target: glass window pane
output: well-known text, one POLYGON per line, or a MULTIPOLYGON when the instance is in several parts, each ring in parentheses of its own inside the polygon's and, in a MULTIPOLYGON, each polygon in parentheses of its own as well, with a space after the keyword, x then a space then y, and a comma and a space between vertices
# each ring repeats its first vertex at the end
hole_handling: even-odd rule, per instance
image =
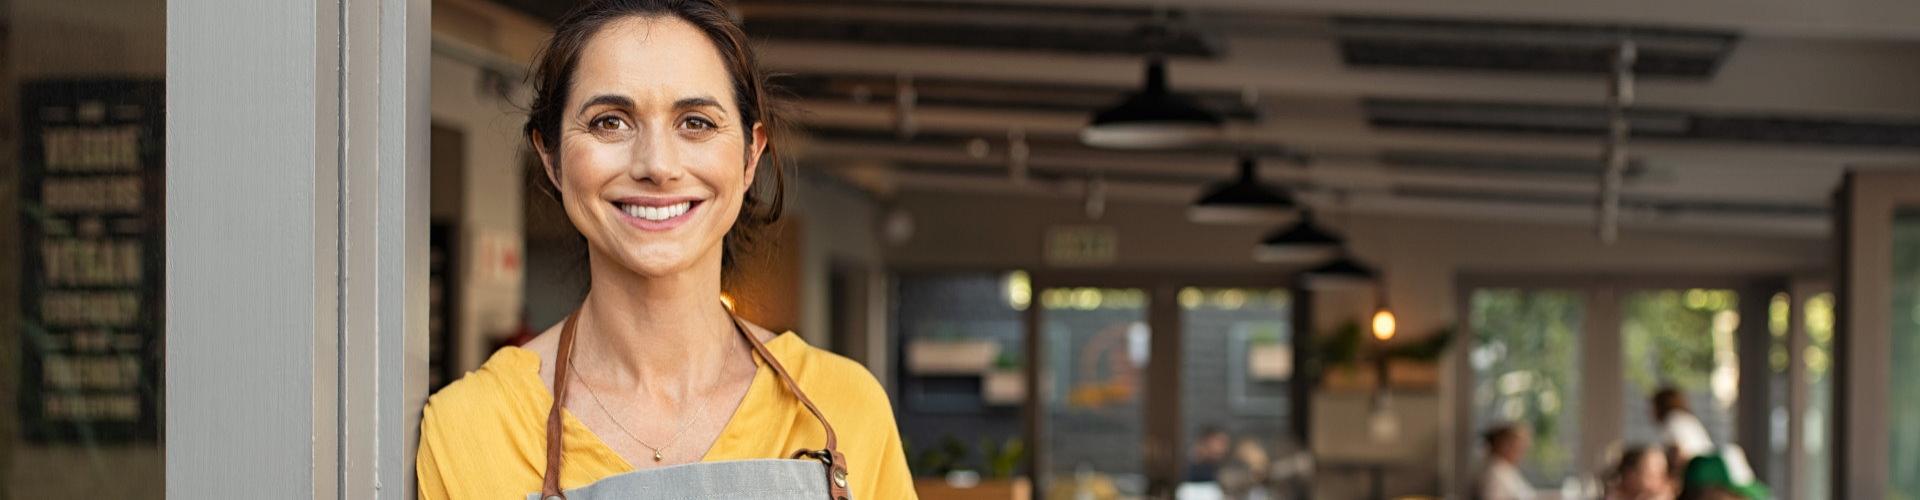
POLYGON ((1890 477, 1892 481, 1890 498, 1907 500, 1920 499, 1920 475, 1913 472, 1920 469, 1920 363, 1913 362, 1920 359, 1920 210, 1901 210, 1896 216, 1893 229, 1892 284, 1892 317, 1890 322, 1892 334, 1892 373, 1889 382, 1887 400, 1890 413, 1890 477))
POLYGON ((1792 298, 1783 292, 1772 295, 1768 304, 1768 386, 1770 406, 1768 416, 1768 438, 1769 470, 1760 472, 1766 475, 1762 478, 1768 484, 1779 486, 1788 484, 1788 434, 1790 409, 1788 395, 1790 389, 1789 372, 1790 355, 1788 356, 1792 298))
POLYGON ((1796 488, 1802 494, 1796 498, 1826 500, 1832 490, 1830 485, 1832 436, 1830 422, 1833 398, 1832 351, 1835 321, 1834 298, 1831 293, 1822 293, 1809 298, 1804 304, 1806 329, 1808 337, 1808 345, 1802 357, 1808 379, 1808 406, 1801 420, 1805 444, 1806 464, 1805 478, 1796 488))
POLYGON ((1556 487, 1573 474, 1580 433, 1580 358, 1577 354, 1585 312, 1585 299, 1581 292, 1562 290, 1478 289, 1470 297, 1470 327, 1474 338, 1469 356, 1473 371, 1474 430, 1483 430, 1499 424, 1519 424, 1532 429, 1533 445, 1520 467, 1536 487, 1556 487))
POLYGON ((159 0, 13 0, 0 2, 0 157, 0 165, 17 165, 0 171, 0 264, 0 353, 0 393, 12 395, 0 420, 0 498, 161 498, 164 473, 162 445, 163 282, 165 1, 159 0))
POLYGON ((1138 289, 1063 288, 1046 290, 1040 295, 1044 320, 1043 333, 1047 348, 1046 372, 1050 386, 1046 411, 1052 483, 1048 498, 1139 498, 1146 493, 1142 449, 1143 437, 1144 374, 1147 368, 1150 339, 1147 323, 1146 292, 1138 289))
POLYGON ((1679 388, 1686 396, 1688 407, 1704 425, 1715 444, 1731 443, 1739 378, 1735 331, 1738 324, 1737 295, 1731 290, 1690 289, 1641 291, 1625 294, 1621 303, 1625 402, 1622 406, 1625 442, 1630 444, 1656 444, 1664 441, 1660 425, 1652 414, 1650 396, 1663 387, 1679 388))
POLYGON ((1217 429, 1227 432, 1234 447, 1245 441, 1254 442, 1272 458, 1284 458, 1300 448, 1289 435, 1288 396, 1293 361, 1289 293, 1283 289, 1220 289, 1186 288, 1178 294, 1182 312, 1182 420, 1189 451, 1182 457, 1188 461, 1186 481, 1206 481, 1209 471, 1205 463, 1194 468, 1195 455, 1217 453, 1225 450, 1199 449, 1210 445, 1199 441, 1206 430, 1217 429))
POLYGON ((902 337, 896 417, 906 444, 910 470, 917 476, 942 477, 955 470, 975 471, 988 479, 1008 478, 1019 473, 1024 461, 1021 413, 1025 399, 1023 339, 1023 317, 1031 296, 1025 272, 1004 273, 901 274, 895 291, 896 329, 902 337))

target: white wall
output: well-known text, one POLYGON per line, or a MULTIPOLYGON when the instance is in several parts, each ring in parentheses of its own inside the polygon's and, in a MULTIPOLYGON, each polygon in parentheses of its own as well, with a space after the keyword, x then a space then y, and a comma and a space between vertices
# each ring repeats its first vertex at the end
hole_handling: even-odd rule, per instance
POLYGON ((830 333, 829 274, 835 261, 849 265, 879 267, 882 249, 875 230, 879 209, 877 205, 866 193, 824 176, 800 174, 791 176, 788 195, 792 197, 791 214, 801 220, 803 253, 801 297, 801 334, 817 345, 824 345, 830 333))
POLYGON ((520 274, 501 276, 479 271, 485 266, 478 244, 489 235, 512 244, 524 263, 522 207, 523 171, 520 129, 525 116, 518 106, 526 102, 526 91, 513 76, 504 81, 513 83, 513 97, 502 99, 482 84, 482 71, 478 66, 435 52, 431 62, 431 113, 434 124, 461 129, 465 134, 465 155, 467 164, 462 177, 464 200, 457 216, 461 238, 458 260, 463 263, 461 306, 456 323, 462 349, 454 354, 456 367, 462 372, 478 367, 492 346, 492 336, 511 333, 519 327, 523 301, 520 274))

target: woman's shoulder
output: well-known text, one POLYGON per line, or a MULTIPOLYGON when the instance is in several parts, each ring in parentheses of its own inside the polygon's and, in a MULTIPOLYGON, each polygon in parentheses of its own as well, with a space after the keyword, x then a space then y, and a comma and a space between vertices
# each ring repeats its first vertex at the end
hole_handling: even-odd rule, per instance
POLYGON ((496 353, 478 369, 445 386, 430 397, 422 415, 419 452, 415 459, 421 497, 433 499, 490 497, 506 491, 530 491, 538 485, 539 475, 529 464, 545 448, 537 433, 543 428, 542 411, 549 397, 538 389, 538 356, 524 349, 506 348, 496 353))
POLYGON ((508 347, 496 352, 478 369, 468 373, 441 389, 430 397, 423 412, 423 425, 439 426, 445 430, 464 428, 477 423, 484 427, 495 428, 492 424, 508 421, 524 420, 527 416, 539 414, 540 399, 546 395, 539 392, 539 358, 533 352, 518 348, 508 347))
POLYGON ((883 387, 869 369, 858 362, 837 353, 808 344, 805 339, 790 331, 778 335, 768 346, 791 372, 800 386, 818 403, 859 411, 882 410, 890 415, 891 405, 883 387))

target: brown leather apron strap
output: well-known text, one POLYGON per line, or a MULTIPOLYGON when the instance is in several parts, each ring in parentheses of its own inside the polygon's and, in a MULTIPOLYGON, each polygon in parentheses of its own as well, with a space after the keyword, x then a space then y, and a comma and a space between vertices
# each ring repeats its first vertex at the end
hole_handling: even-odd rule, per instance
MULTIPOLYGON (((795 453, 795 458, 807 457, 819 460, 826 466, 828 486, 831 500, 851 500, 848 485, 848 468, 844 457, 838 450, 836 433, 824 415, 799 387, 797 383, 760 340, 749 332, 737 317, 730 315, 736 330, 744 337, 753 350, 771 369, 787 388, 824 427, 826 438, 826 448, 816 451, 802 449, 795 453)), ((547 461, 541 497, 548 500, 565 498, 559 483, 563 452, 564 406, 570 357, 574 342, 579 309, 568 315, 562 329, 555 365, 553 394, 554 398, 547 420, 547 461)))
POLYGON ((829 421, 813 402, 804 393, 778 360, 771 354, 760 340, 745 329, 737 316, 731 316, 737 330, 743 335, 754 350, 768 365, 789 390, 822 425, 826 435, 826 446, 823 450, 812 451, 803 449, 796 452, 795 457, 806 456, 820 460, 827 466, 828 474, 827 482, 832 500, 849 500, 851 496, 848 490, 848 468, 845 458, 838 450, 836 433, 829 421))
POLYGON ((578 309, 567 317, 563 326, 554 365, 554 382, 552 390, 553 400, 547 419, 547 441, 546 470, 543 478, 542 498, 548 500, 559 498, 564 499, 560 484, 561 463, 564 452, 563 430, 564 426, 563 410, 568 386, 565 382, 567 378, 573 345, 577 323, 578 309))

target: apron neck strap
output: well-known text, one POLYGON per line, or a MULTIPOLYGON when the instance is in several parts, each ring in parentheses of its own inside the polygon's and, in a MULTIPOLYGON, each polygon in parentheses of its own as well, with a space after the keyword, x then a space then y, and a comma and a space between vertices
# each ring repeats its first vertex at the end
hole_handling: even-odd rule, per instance
MULTIPOLYGON (((544 476, 541 495, 543 499, 565 498, 560 485, 560 473, 564 447, 563 443, 564 425, 563 409, 567 394, 570 363, 579 313, 578 308, 565 319, 554 364, 553 400, 547 419, 547 437, 546 472, 544 476)), ((836 433, 821 411, 805 394, 779 361, 760 340, 746 329, 738 317, 728 312, 736 331, 747 341, 754 353, 764 361, 784 385, 823 426, 826 437, 826 447, 818 451, 801 450, 795 456, 807 456, 822 460, 837 474, 842 483, 835 493, 844 491, 846 464, 838 450, 836 433)))

